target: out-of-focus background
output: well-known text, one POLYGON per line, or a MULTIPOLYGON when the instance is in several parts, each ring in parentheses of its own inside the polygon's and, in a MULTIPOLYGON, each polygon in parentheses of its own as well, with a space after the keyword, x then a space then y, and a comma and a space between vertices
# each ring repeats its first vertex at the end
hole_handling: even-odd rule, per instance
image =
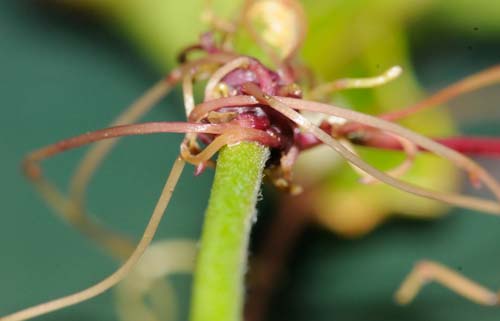
MULTIPOLYGON (((159 33, 144 41, 144 30, 133 33, 134 22, 127 22, 127 9, 112 14, 42 1, 0 1, 0 178, 0 315, 82 289, 105 277, 117 267, 116 262, 56 217, 21 175, 18 162, 31 150, 66 137, 104 127, 128 104, 162 76, 179 48, 196 40, 194 31, 188 30, 190 17, 181 18, 188 12, 197 18, 199 6, 187 1, 169 1, 169 11, 162 13, 172 29, 170 34, 159 33), (169 43, 169 35, 173 44, 165 49, 153 49, 144 43, 169 43), (162 50, 171 54, 159 63, 158 53, 162 50)), ((393 292, 415 262, 423 258, 438 260, 494 289, 500 288, 500 218, 455 208, 451 214, 437 220, 421 221, 393 219, 361 239, 346 240, 320 228, 311 227, 300 240, 272 304, 271 320, 499 320, 500 310, 478 306, 436 285, 431 285, 408 307, 397 306, 392 299, 393 292)), ((312 25, 311 46, 305 49, 304 56, 314 58, 316 68, 328 67, 330 77, 346 76, 332 61, 351 63, 347 57, 358 55, 355 44, 368 40, 376 27, 395 28, 388 35, 404 38, 405 53, 423 89, 432 92, 464 76, 500 62, 500 5, 492 1, 424 1, 426 6, 386 1, 322 1, 305 3, 312 25), (337 43, 330 42, 329 27, 332 39, 343 39, 337 43), (338 30, 351 25, 358 29, 338 30), (379 19, 393 22, 385 25, 379 19)), ((93 180, 88 196, 91 209, 105 224, 132 235, 139 236, 176 154, 182 136, 173 134, 124 139, 93 180)), ((182 178, 156 238, 198 239, 213 172, 208 171, 196 179, 189 169, 182 178)), ((495 86, 460 98, 448 104, 462 133, 469 134, 500 135, 499 87, 495 86)), ((36 320, 117 321, 112 291, 91 300, 36 320)), ((64 187, 83 150, 79 149, 44 162, 47 175, 64 187)), ((181 98, 178 90, 148 115, 145 120, 182 120, 181 98)), ((181 320, 186 320, 190 278, 183 275, 172 280, 181 298, 181 320)), ((500 177, 498 159, 479 159, 500 177)), ((264 209, 274 207, 267 204, 258 215, 270 215, 264 209)), ((123 1, 122 7, 132 6, 133 1, 123 1)))

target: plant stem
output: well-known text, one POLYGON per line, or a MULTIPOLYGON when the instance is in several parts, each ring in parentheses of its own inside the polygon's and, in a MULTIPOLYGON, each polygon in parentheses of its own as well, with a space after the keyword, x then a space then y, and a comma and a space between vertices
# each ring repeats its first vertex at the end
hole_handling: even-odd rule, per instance
POLYGON ((194 278, 190 321, 238 321, 242 319, 244 289, 243 284, 247 261, 247 252, 250 230, 255 213, 255 207, 262 179, 262 174, 265 163, 269 155, 268 149, 257 143, 244 142, 232 147, 226 147, 221 150, 218 158, 214 182, 206 214, 194 278))

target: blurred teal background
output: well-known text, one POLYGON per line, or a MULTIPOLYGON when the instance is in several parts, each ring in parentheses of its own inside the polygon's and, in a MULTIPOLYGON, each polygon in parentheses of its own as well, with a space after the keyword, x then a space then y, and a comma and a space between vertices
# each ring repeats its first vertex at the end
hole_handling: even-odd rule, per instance
MULTIPOLYGON (((116 263, 50 212, 19 172, 19 161, 31 150, 63 138, 106 126, 124 107, 163 75, 123 38, 96 20, 69 10, 46 6, 37 1, 1 1, 0 6, 0 151, 1 167, 0 196, 0 315, 84 288, 105 277, 116 268, 116 263)), ((392 221, 361 240, 345 241, 325 231, 311 228, 301 240, 275 299, 271 320, 465 320, 500 320, 500 309, 477 306, 436 285, 428 286, 411 306, 399 307, 392 302, 392 294, 414 263, 423 258, 438 260, 495 289, 500 288, 500 218, 455 209, 452 215, 430 222, 392 221)), ((101 169, 90 187, 89 206, 106 225, 139 237, 178 149, 181 135, 158 135, 124 139, 101 169)), ((475 18, 462 24, 450 24, 444 11, 436 9, 413 22, 410 29, 410 46, 416 71, 423 86, 432 91, 466 75, 500 61, 500 32, 475 18)), ((198 238, 212 175, 211 170, 196 179, 188 169, 175 193, 157 238, 198 238)), ((495 86, 459 99, 451 104, 464 133, 500 135, 499 87, 495 86)), ((90 301, 37 319, 42 320, 109 321, 116 319, 111 291, 90 301)), ((44 162, 47 175, 64 187, 83 150, 77 150, 44 162)), ((180 98, 177 91, 150 114, 145 120, 181 120, 180 98)), ((190 278, 183 277, 173 280, 186 300, 190 278)), ((483 160, 499 176, 498 160, 483 160)), ((271 215, 261 210, 260 215, 271 215)))

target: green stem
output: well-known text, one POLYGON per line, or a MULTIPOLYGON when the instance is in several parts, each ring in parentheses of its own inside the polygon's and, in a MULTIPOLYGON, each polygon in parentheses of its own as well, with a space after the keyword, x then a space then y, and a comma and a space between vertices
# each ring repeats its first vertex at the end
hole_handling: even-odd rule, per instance
POLYGON ((250 230, 255 213, 255 207, 262 179, 263 168, 269 154, 268 149, 256 143, 249 143, 245 142, 232 147, 226 147, 221 150, 217 163, 215 177, 207 210, 205 220, 195 274, 191 306, 190 321, 241 321, 244 289, 243 284, 247 261, 247 252, 250 230))

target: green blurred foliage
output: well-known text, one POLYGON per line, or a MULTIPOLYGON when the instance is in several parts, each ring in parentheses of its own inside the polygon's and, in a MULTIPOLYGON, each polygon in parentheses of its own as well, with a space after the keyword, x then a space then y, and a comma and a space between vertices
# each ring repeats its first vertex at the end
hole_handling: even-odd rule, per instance
MULTIPOLYGON (((62 138, 103 127, 132 100, 139 95, 171 66, 179 48, 194 41, 204 25, 199 22, 200 1, 163 1, 101 0, 100 22, 31 1, 0 1, 0 39, 2 114, 0 118, 0 136, 2 213, 0 222, 0 315, 83 288, 104 277, 116 267, 116 263, 54 216, 16 169, 22 156, 31 150, 62 138), (132 39, 133 46, 122 39, 123 34, 132 39)), ((281 290, 276 297, 272 320, 499 320, 498 310, 476 306, 437 286, 430 286, 410 307, 397 307, 391 300, 392 293, 415 261, 425 257, 441 261, 494 288, 500 288, 498 249, 500 219, 456 209, 455 215, 431 222, 393 221, 362 240, 346 241, 312 228, 302 240, 284 277, 281 290)), ((375 91, 342 96, 349 106, 368 111, 374 107, 396 107, 419 98, 421 94, 413 76, 413 68, 425 81, 426 86, 443 85, 499 61, 500 4, 489 1, 325 1, 310 1, 305 4, 311 24, 303 59, 314 65, 324 80, 336 77, 373 74, 393 64, 405 65, 408 74, 401 81, 375 91), (472 42, 475 50, 467 49, 472 42)), ((137 236, 141 231, 178 148, 181 136, 161 136, 126 139, 105 164, 90 189, 90 206, 105 224, 137 236)), ((211 179, 210 171, 196 179, 187 171, 175 195, 158 238, 198 237, 211 179)), ((44 317, 38 320, 116 320, 111 292, 85 303, 44 317)), ((46 162, 47 173, 63 186, 83 151, 79 150, 46 162)), ((183 119, 179 97, 174 94, 145 119, 183 119)), ((499 134, 497 118, 466 125, 462 130, 472 133, 475 128, 489 135, 499 134)), ((437 128, 435 115, 414 124, 429 133, 437 128)), ((334 188, 339 188, 341 180, 354 180, 348 169, 334 175, 334 188)), ((185 311, 189 279, 182 278, 174 281, 183 294, 185 311)))

